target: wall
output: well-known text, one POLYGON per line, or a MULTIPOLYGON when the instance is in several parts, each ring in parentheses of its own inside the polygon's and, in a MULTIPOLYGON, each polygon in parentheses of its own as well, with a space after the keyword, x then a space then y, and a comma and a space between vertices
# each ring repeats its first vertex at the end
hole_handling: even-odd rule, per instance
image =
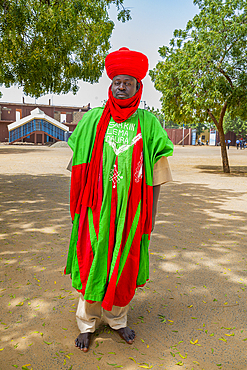
POLYGON ((200 138, 202 143, 206 144, 206 140, 207 141, 209 142, 210 136, 210 132, 208 129, 203 131, 202 132, 200 135, 197 135, 196 144, 198 143, 198 139, 200 138))
MULTIPOLYGON (((183 129, 181 128, 177 129, 173 129, 165 128, 166 133, 167 131, 168 136, 173 143, 174 145, 179 143, 180 142, 181 142, 180 145, 182 145, 182 144, 181 140, 183 139, 183 129)), ((184 140, 184 145, 191 145, 191 129, 184 129, 184 137, 186 137, 184 140), (188 135, 187 137, 185 136, 188 135)))

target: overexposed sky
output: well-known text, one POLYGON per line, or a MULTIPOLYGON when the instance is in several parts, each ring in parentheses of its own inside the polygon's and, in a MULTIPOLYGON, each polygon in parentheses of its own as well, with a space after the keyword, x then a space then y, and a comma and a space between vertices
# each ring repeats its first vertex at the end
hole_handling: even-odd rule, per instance
MULTIPOLYGON (((188 21, 193 18, 198 11, 198 7, 193 5, 193 0, 125 0, 125 7, 131 9, 132 20, 126 23, 118 22, 116 18, 117 14, 116 8, 112 6, 110 10, 110 15, 115 24, 115 28, 112 33, 111 42, 112 47, 110 51, 114 51, 124 46, 134 50, 140 51, 147 55, 149 62, 149 68, 153 69, 158 61, 161 59, 158 53, 159 46, 168 45, 170 40, 173 36, 173 31, 178 28, 184 29, 188 21)), ((104 71, 99 83, 91 84, 80 81, 79 86, 80 88, 76 95, 70 94, 52 95, 48 94, 36 100, 36 103, 43 104, 47 104, 50 98, 54 105, 63 105, 82 106, 90 103, 91 107, 102 106, 102 102, 107 98, 108 87, 111 82, 104 71)), ((144 85, 142 100, 151 107, 160 108, 160 103, 159 101, 161 94, 155 90, 152 82, 148 75, 143 81, 144 85)), ((23 92, 21 88, 14 87, 8 88, 0 87, 3 95, 0 101, 9 102, 22 102, 23 92)), ((25 96, 25 102, 31 103, 35 103, 35 99, 25 96)))

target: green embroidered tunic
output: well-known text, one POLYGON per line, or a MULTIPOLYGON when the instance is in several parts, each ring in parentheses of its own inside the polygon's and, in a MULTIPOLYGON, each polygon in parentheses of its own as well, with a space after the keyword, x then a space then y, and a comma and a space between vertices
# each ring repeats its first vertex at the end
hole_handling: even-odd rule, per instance
POLYGON ((166 132, 152 113, 139 109, 129 119, 122 123, 115 123, 111 117, 105 136, 103 151, 98 182, 98 193, 97 206, 95 210, 81 205, 81 198, 92 153, 97 126, 104 108, 95 108, 85 114, 73 133, 68 142, 73 151, 72 175, 71 184, 71 213, 73 221, 73 226, 66 269, 66 273, 71 275, 73 287, 82 292, 86 301, 102 301, 102 307, 108 310, 112 310, 112 305, 121 306, 127 305, 133 297, 136 287, 145 284, 149 277, 149 263, 148 248, 152 224, 152 185, 154 164, 163 156, 173 155, 173 144, 169 139, 166 132))

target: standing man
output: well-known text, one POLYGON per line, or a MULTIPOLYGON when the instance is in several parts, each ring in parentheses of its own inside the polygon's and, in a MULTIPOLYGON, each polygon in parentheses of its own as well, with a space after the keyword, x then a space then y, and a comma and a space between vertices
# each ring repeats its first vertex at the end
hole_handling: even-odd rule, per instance
POLYGON ((169 166, 166 157, 172 155, 173 145, 166 133, 154 115, 146 110, 138 109, 143 89, 142 81, 148 70, 148 58, 141 53, 124 48, 107 55, 105 62, 106 71, 112 82, 109 88, 107 102, 104 108, 95 108, 86 113, 71 136, 68 143, 73 151, 70 206, 73 225, 65 274, 71 274, 72 286, 81 293, 76 315, 80 334, 76 339, 75 345, 86 353, 89 348, 90 338, 101 318, 102 310, 104 319, 128 344, 132 344, 136 333, 127 326, 128 305, 135 293, 136 287, 144 285, 149 278, 149 261, 148 248, 151 232, 154 226, 155 216, 160 187, 160 184, 171 180, 169 166))

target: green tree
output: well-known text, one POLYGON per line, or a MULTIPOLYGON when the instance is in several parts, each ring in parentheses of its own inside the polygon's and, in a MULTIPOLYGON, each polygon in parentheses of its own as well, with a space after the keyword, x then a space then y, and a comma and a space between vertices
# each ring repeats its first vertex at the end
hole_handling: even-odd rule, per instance
POLYGON ((165 116, 163 112, 158 109, 153 108, 155 107, 150 108, 149 105, 146 109, 154 114, 159 121, 162 127, 167 128, 178 128, 181 126, 171 121, 167 121, 165 120, 165 116))
POLYGON ((162 91, 162 108, 167 119, 182 123, 213 122, 217 128, 220 139, 223 168, 224 172, 230 172, 223 129, 223 119, 227 111, 234 117, 247 118, 247 73, 247 5, 246 0, 194 0, 194 4, 198 4, 200 12, 192 20, 188 22, 185 30, 174 30, 174 37, 170 42, 170 47, 164 46, 159 49, 160 55, 165 59, 159 62, 150 74, 157 90, 162 91))
POLYGON ((224 118, 223 126, 224 130, 224 133, 230 132, 234 132, 238 138, 245 138, 247 134, 247 121, 242 119, 238 117, 231 118, 230 114, 227 112, 224 118))
POLYGON ((148 105, 147 110, 153 113, 159 121, 162 127, 164 127, 165 120, 165 116, 164 115, 159 109, 155 109, 154 107, 150 108, 148 105))
POLYGON ((66 93, 70 91, 76 93, 79 79, 92 83, 98 80, 102 73, 104 66, 104 59, 110 47, 109 39, 115 24, 109 18, 108 11, 110 4, 115 4, 118 10, 118 19, 123 21, 130 20, 130 12, 123 5, 123 0, 0 0, 0 84, 9 87, 13 85, 22 86, 25 94, 35 97, 38 97, 46 93, 66 93))
POLYGON ((193 122, 188 126, 192 128, 192 129, 196 129, 197 135, 199 135, 200 136, 203 131, 211 128, 211 125, 207 122, 199 122, 193 123, 193 122))

